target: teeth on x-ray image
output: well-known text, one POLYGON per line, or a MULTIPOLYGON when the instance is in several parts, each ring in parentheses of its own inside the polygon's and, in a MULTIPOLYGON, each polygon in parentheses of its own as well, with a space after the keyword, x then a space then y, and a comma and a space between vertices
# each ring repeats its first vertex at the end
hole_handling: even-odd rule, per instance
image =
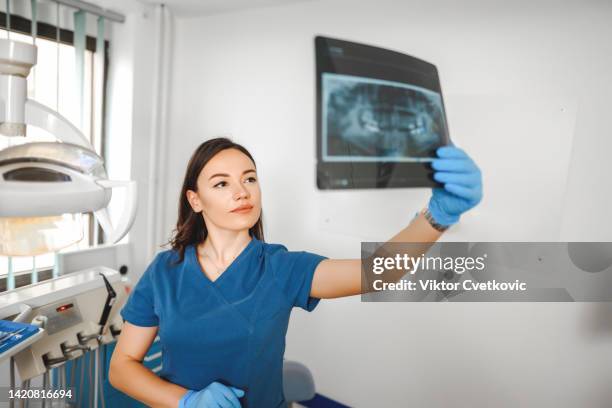
POLYGON ((330 161, 421 161, 432 156, 432 152, 442 143, 445 126, 441 95, 426 89, 397 82, 355 76, 330 73, 323 73, 323 123, 324 159, 330 161))

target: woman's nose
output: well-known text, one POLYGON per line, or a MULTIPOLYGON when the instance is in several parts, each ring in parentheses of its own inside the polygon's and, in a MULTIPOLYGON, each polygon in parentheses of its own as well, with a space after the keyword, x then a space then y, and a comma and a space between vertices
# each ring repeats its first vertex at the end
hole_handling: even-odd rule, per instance
POLYGON ((247 189, 244 187, 242 186, 241 185, 235 193, 234 196, 235 199, 239 199, 245 197, 245 198, 248 197, 249 193, 247 189))

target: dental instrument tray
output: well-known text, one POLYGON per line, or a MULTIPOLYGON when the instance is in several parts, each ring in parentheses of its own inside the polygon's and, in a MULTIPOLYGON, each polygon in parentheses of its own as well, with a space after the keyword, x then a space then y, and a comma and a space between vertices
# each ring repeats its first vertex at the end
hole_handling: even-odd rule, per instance
POLYGON ((442 187, 434 179, 430 163, 436 156, 437 147, 450 144, 449 134, 439 78, 436 66, 428 62, 397 52, 362 44, 318 36, 315 40, 317 105, 316 109, 317 147, 317 187, 322 189, 392 188, 401 187, 442 187))
POLYGON ((0 362, 1 362, 24 349, 39 339, 43 334, 44 330, 37 326, 25 323, 4 320, 0 320, 0 362))

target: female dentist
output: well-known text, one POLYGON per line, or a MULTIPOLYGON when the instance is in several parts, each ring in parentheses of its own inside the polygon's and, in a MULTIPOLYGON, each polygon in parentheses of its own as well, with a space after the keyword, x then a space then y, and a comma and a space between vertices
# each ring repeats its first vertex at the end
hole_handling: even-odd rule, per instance
MULTIPOLYGON (((170 249, 159 253, 141 277, 121 312, 125 322, 110 363, 109 380, 114 387, 149 406, 190 408, 195 407, 230 407, 273 408, 286 406, 281 383, 285 340, 291 309, 296 306, 312 312, 320 300, 361 294, 361 259, 335 260, 304 251, 291 252, 283 245, 264 242, 260 188, 254 159, 245 148, 225 138, 217 138, 205 142, 198 147, 189 161, 179 200, 178 221, 170 249), (158 377, 141 363, 158 333, 162 349, 162 369, 158 377)), ((435 242, 446 228, 458 222, 461 214, 478 204, 482 196, 481 171, 464 151, 453 146, 444 146, 437 150, 438 157, 432 163, 434 179, 444 184, 444 188, 435 188, 427 206, 389 242, 435 242)))

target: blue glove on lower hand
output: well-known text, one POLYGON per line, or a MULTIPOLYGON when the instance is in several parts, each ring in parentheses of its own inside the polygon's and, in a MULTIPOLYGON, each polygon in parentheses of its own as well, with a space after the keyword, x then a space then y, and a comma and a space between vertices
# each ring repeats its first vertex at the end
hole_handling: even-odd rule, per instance
POLYGON ((444 188, 432 188, 432 196, 428 205, 428 209, 435 222, 447 226, 458 222, 460 215, 477 205, 482 200, 482 180, 480 170, 469 156, 463 150, 451 145, 438 148, 436 152, 439 158, 432 160, 432 167, 435 171, 434 180, 444 184, 444 188))
POLYGON ((244 396, 244 391, 235 387, 229 387, 217 382, 213 382, 203 389, 199 391, 190 390, 185 394, 183 396, 179 402, 179 408, 240 408, 241 405, 238 399, 244 396))

